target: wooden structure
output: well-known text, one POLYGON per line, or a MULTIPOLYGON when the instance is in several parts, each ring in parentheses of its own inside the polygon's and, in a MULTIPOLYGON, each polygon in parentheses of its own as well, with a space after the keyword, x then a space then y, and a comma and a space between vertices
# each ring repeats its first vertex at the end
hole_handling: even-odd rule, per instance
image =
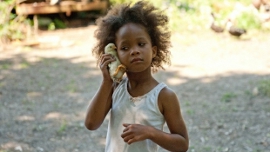
MULTIPOLYGON (((49 3, 45 1, 36 0, 31 0, 30 2, 24 3, 26 2, 18 3, 17 4, 16 9, 16 13, 19 15, 34 15, 34 27, 36 32, 38 28, 38 22, 37 15, 39 14, 43 14, 62 13, 66 13, 68 17, 72 13, 70 12, 83 11, 98 10, 104 13, 108 9, 109 5, 109 0, 83 0, 79 1, 71 0, 61 0, 56 4, 52 5, 49 3)), ((26 1, 28 0, 24 0, 22 1, 26 1)))

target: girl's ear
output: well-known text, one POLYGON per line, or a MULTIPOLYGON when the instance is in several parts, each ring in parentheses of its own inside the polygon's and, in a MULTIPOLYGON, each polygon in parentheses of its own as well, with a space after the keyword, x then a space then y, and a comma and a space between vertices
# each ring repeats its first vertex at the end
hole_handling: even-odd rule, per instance
POLYGON ((153 46, 152 49, 152 54, 153 52, 152 58, 155 58, 157 54, 157 46, 153 46))

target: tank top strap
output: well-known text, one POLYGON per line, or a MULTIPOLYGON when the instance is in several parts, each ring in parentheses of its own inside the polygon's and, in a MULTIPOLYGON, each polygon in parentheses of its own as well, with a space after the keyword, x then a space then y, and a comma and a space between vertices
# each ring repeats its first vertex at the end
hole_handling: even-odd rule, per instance
POLYGON ((156 90, 158 93, 165 87, 166 87, 168 86, 164 83, 162 82, 158 84, 156 88, 156 90))
MULTIPOLYGON (((164 83, 162 82, 160 83, 151 91, 156 98, 156 101, 161 90, 165 87, 166 87, 168 86, 164 83)), ((150 92, 150 94, 151 94, 151 93, 150 92)))

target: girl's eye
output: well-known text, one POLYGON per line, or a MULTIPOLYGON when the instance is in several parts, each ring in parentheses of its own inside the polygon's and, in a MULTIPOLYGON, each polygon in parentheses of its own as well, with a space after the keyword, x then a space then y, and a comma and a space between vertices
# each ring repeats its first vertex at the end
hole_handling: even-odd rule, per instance
POLYGON ((129 48, 125 47, 121 47, 121 50, 127 50, 129 48))
POLYGON ((146 44, 144 43, 139 43, 139 46, 144 46, 146 44))

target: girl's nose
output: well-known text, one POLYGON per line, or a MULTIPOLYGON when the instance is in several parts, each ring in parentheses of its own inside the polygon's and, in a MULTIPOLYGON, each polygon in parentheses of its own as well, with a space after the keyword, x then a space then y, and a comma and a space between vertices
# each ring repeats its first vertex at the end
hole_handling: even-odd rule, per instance
POLYGON ((136 55, 140 54, 139 49, 137 48, 133 48, 131 51, 131 55, 136 55))

